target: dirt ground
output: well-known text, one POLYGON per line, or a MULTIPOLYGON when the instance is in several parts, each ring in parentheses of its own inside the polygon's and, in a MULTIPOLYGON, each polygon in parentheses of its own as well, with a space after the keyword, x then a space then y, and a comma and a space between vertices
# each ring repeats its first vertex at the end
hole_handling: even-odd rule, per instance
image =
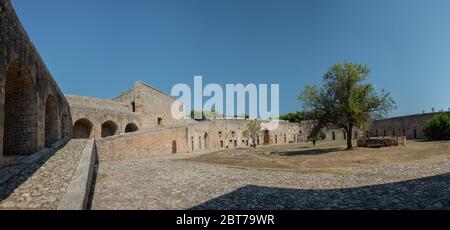
POLYGON ((383 165, 422 161, 437 160, 450 156, 450 142, 433 142, 409 141, 406 146, 383 148, 356 148, 350 151, 345 150, 345 143, 339 142, 331 142, 319 143, 315 149, 311 143, 304 143, 263 147, 255 149, 228 149, 196 157, 188 160, 198 162, 224 165, 233 167, 259 169, 282 170, 306 172, 325 172, 338 174, 350 170, 354 167, 383 165))

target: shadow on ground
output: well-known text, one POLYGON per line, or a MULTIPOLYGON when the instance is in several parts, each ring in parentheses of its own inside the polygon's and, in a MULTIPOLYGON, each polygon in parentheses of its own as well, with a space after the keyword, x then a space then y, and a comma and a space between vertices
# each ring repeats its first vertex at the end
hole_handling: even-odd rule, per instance
POLYGON ((193 210, 361 210, 450 210, 450 173, 437 176, 402 182, 346 189, 318 190, 308 190, 265 187, 249 185, 191 208, 193 210))
MULTIPOLYGON (((326 154, 334 152, 342 151, 344 149, 340 148, 332 148, 314 149, 309 149, 309 148, 307 149, 298 151, 294 151, 284 152, 280 155, 287 156, 296 156, 313 155, 317 155, 326 154)), ((278 154, 280 153, 276 153, 274 154, 278 154)))
POLYGON ((16 171, 15 173, 14 168, 19 166, 17 165, 10 166, 0 169, 0 173, 5 174, 9 173, 15 175, 0 185, 0 203, 7 198, 19 187, 35 174, 36 171, 40 168, 52 157, 56 154, 58 150, 63 148, 69 143, 67 142, 54 150, 48 150, 48 153, 44 154, 41 158, 28 165, 20 165, 26 168, 17 173, 16 171), (7 172, 11 170, 13 172, 7 172))

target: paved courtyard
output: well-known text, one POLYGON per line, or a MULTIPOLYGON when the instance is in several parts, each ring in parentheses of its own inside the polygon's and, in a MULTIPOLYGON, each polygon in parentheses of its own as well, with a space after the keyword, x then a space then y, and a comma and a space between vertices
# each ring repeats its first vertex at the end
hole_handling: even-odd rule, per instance
POLYGON ((437 160, 359 168, 353 167, 350 173, 339 175, 320 173, 307 173, 246 169, 186 161, 181 159, 191 156, 169 156, 151 159, 131 161, 101 162, 91 209, 147 209, 156 210, 179 209, 247 210, 256 209, 321 209, 450 209, 450 173, 450 157, 437 160))

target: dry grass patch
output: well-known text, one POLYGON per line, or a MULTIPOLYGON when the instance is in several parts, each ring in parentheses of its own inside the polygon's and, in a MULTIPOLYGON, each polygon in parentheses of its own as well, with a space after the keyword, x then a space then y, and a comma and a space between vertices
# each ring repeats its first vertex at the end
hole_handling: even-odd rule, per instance
POLYGON ((233 167, 238 167, 264 169, 286 170, 304 172, 327 172, 339 174, 351 169, 352 167, 369 166, 404 163, 422 161, 436 161, 450 157, 450 142, 426 142, 410 141, 406 146, 374 149, 366 148, 359 148, 349 151, 345 151, 345 143, 340 142, 331 142, 321 143, 315 148, 310 144, 306 143, 263 147, 255 149, 228 149, 188 159, 190 161, 225 165, 233 167))

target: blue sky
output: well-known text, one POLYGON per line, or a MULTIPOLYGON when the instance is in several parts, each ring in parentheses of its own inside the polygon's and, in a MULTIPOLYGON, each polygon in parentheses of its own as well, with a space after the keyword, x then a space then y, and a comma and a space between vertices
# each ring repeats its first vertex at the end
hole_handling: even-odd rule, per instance
POLYGON ((372 70, 370 80, 379 91, 382 87, 391 92, 399 107, 391 115, 402 115, 437 109, 449 109, 450 102, 450 1, 445 0, 221 0, 71 0, 11 0, 23 24, 59 85, 65 93, 110 98, 131 87, 136 80, 141 80, 167 92, 177 83, 193 84, 193 75, 203 75, 205 83, 253 83, 280 84, 281 113, 299 110, 301 105, 297 97, 306 84, 320 83, 324 72, 335 63, 351 61, 368 65, 372 70))

